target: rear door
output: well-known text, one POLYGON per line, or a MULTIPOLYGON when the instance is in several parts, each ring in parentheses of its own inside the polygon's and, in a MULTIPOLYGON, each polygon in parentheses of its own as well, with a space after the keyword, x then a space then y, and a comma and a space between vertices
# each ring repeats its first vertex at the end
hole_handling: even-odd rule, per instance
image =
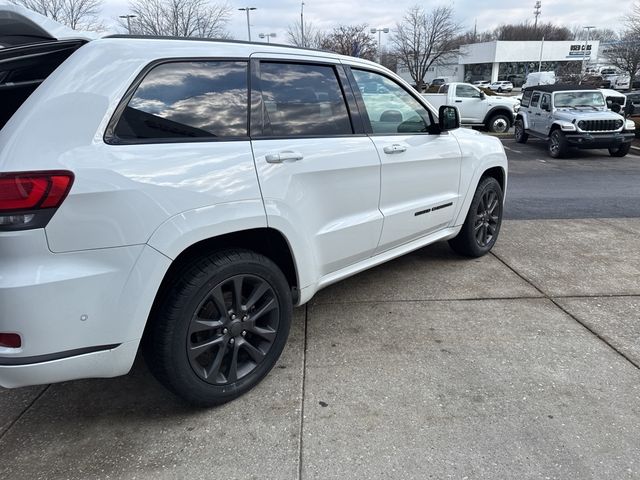
POLYGON ((312 57, 287 56, 288 60, 262 58, 252 61, 252 97, 251 140, 269 225, 297 237, 298 244, 307 244, 321 277, 371 256, 377 246, 382 228, 382 215, 378 208, 380 193, 380 161, 375 146, 364 133, 342 66, 337 63, 324 63, 312 57))
POLYGON ((384 87, 386 93, 360 94, 361 88, 353 89, 361 102, 366 127, 382 161, 382 180, 380 200, 380 209, 384 217, 384 225, 377 253, 381 252, 444 228, 451 223, 459 201, 459 181, 461 161, 461 152, 457 140, 446 132, 442 134, 428 134, 429 127, 435 120, 423 104, 408 89, 382 73, 355 66, 350 69, 353 79, 358 87, 366 83, 377 83, 384 87))

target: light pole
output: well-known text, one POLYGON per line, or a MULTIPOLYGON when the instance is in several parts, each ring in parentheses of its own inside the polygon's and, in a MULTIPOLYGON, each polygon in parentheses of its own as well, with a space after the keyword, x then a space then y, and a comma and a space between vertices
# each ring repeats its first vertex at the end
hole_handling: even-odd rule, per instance
POLYGON ((587 33, 585 41, 583 54, 580 80, 579 84, 581 84, 585 73, 585 61, 587 53, 588 44, 590 32, 591 29, 595 29, 597 27, 593 26, 586 26, 582 29, 586 29, 587 33))
POLYGON ((120 15, 119 18, 122 18, 127 20, 127 22, 128 34, 131 35, 131 20, 132 18, 136 18, 136 15, 129 14, 127 15, 120 15))
POLYGON ((389 28, 385 27, 383 28, 371 28, 370 32, 373 34, 378 33, 378 63, 381 63, 381 33, 389 33, 389 28))
POLYGON ((250 19, 250 11, 258 9, 255 7, 243 7, 245 8, 241 8, 237 9, 240 11, 244 11, 246 12, 247 26, 248 36, 248 40, 251 41, 250 19))
POLYGON ((302 47, 305 47, 304 30, 304 6, 305 4, 303 0, 301 3, 301 11, 300 15, 301 19, 301 39, 302 47))
POLYGON ((276 37, 276 33, 259 33, 259 38, 263 39, 265 38, 267 39, 267 43, 270 43, 270 38, 274 38, 276 37))

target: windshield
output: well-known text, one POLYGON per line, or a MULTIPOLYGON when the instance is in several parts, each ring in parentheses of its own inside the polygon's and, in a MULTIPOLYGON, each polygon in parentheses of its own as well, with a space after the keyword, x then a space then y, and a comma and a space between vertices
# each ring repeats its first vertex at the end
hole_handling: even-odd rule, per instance
POLYGON ((556 93, 554 97, 554 103, 556 108, 569 107, 603 107, 605 104, 604 98, 601 92, 593 91, 582 91, 578 92, 568 92, 556 93))

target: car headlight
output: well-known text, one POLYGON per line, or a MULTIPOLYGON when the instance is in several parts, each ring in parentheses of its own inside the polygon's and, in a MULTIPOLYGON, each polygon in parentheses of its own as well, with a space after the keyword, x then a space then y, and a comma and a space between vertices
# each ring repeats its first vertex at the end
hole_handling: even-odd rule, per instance
POLYGON ((578 126, 580 129, 584 129, 586 125, 586 122, 584 121, 579 121, 578 124, 578 126))
POLYGON ((627 119, 625 123, 625 130, 635 130, 635 122, 632 120, 627 119))
POLYGON ((624 121, 620 119, 621 120, 617 120, 615 124, 616 128, 617 129, 621 128, 624 124, 625 123, 624 121))

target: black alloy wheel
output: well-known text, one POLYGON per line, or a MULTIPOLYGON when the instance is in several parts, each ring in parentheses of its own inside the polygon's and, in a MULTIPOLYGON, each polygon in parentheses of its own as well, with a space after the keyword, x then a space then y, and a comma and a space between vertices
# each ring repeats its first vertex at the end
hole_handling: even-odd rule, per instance
POLYGON ((246 376, 256 369, 264 360, 275 340, 279 324, 280 309, 273 287, 262 278, 255 275, 236 275, 221 282, 204 295, 203 299, 196 308, 190 324, 186 345, 190 364, 196 374, 205 382, 216 385, 224 385, 233 383, 246 376))
POLYGON ((494 177, 485 177, 480 181, 473 198, 463 226, 457 236, 449 240, 449 244, 454 251, 461 255, 472 257, 479 257, 485 255, 492 249, 496 242, 500 231, 503 213, 503 193, 499 182, 494 177))
POLYGON ((166 286, 159 294, 143 339, 143 353, 149 369, 164 386, 189 403, 199 406, 214 406, 233 400, 256 386, 274 366, 283 350, 288 336, 292 317, 291 287, 283 273, 273 261, 262 255, 244 249, 230 249, 197 258, 171 275, 166 286))
POLYGON ((495 189, 485 189, 482 193, 481 197, 476 209, 474 231, 477 244, 482 248, 484 248, 493 243, 497 231, 499 227, 500 219, 501 199, 495 189))

